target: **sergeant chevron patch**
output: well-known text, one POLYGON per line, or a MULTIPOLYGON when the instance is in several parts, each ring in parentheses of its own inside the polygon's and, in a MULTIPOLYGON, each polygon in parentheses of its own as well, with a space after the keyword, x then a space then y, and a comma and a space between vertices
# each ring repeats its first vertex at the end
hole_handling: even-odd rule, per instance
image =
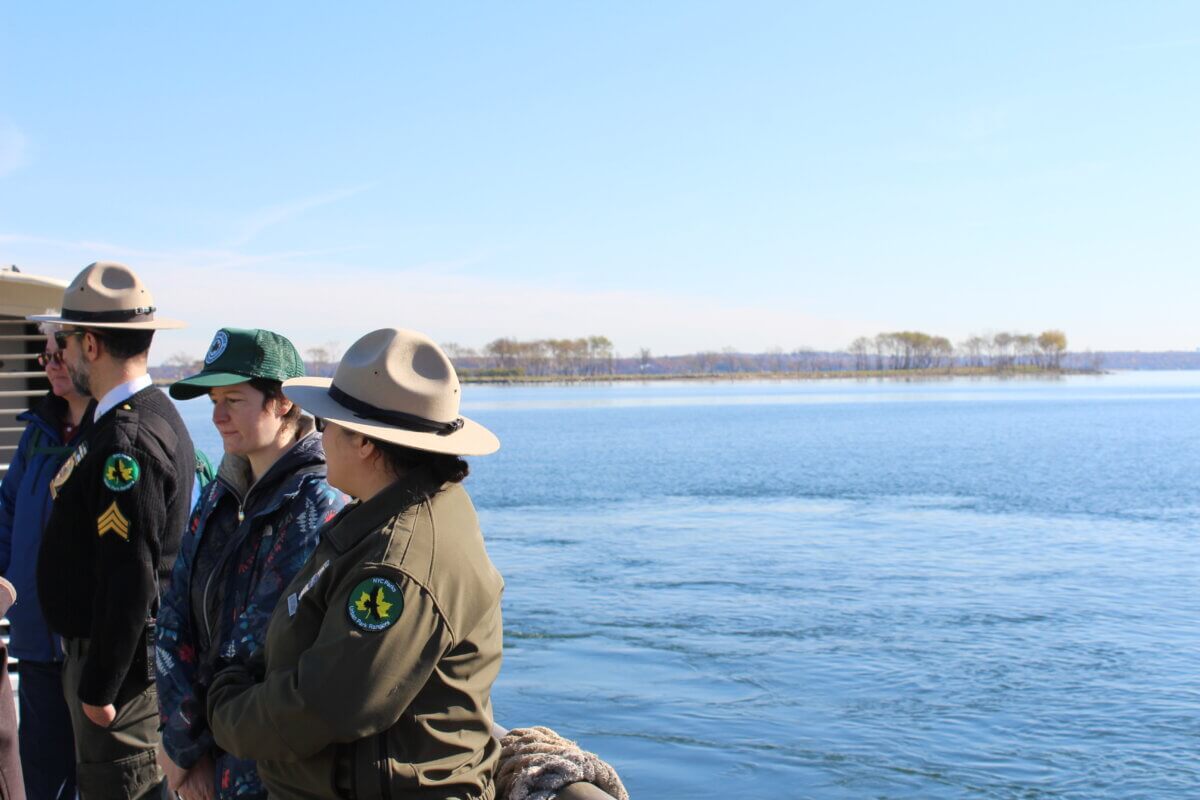
POLYGON ((122 514, 115 499, 108 508, 98 517, 97 522, 98 535, 101 537, 110 532, 114 533, 121 538, 128 541, 129 535, 129 520, 122 514))

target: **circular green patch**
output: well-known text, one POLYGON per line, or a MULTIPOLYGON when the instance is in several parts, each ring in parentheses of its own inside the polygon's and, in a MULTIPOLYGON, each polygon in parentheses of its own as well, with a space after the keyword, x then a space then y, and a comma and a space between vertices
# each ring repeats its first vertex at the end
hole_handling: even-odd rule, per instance
POLYGON ((116 453, 109 456, 104 465, 102 473, 103 483, 109 490, 119 492, 127 491, 136 483, 140 476, 140 468, 137 461, 131 456, 121 453, 116 453))
POLYGON ((399 617, 403 608, 403 598, 397 585, 389 579, 377 576, 363 580, 353 588, 348 599, 348 611, 351 621, 361 629, 374 632, 385 630, 393 624, 399 617))

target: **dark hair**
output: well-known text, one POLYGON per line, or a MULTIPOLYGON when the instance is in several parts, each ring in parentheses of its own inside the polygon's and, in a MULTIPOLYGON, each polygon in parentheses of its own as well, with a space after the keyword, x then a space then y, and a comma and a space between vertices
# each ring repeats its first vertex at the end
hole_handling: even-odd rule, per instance
POLYGON ((464 459, 456 455, 434 453, 423 451, 368 437, 379 452, 386 467, 394 474, 398 476, 413 470, 422 469, 428 470, 439 484, 446 483, 459 483, 465 479, 469 473, 469 465, 464 459))
POLYGON ((122 361, 147 353, 150 347, 154 331, 147 330, 105 329, 83 328, 86 332, 90 333, 103 342, 106 349, 113 358, 122 361))
MULTIPOLYGON (((262 408, 266 409, 269 403, 273 401, 278 403, 287 400, 282 391, 282 382, 266 378, 255 377, 249 379, 249 385, 264 396, 262 408)), ((301 414, 301 408, 293 401, 288 412, 282 416, 282 421, 288 425, 295 424, 301 414)))

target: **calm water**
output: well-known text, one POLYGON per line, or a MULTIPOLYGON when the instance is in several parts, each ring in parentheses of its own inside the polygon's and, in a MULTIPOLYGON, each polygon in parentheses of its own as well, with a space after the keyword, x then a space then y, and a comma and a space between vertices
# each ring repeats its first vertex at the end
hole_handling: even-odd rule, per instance
MULTIPOLYGON (((507 726, 548 724, 613 762, 635 798, 814 797, 1168 798, 1200 796, 1200 373, 1128 373, 1096 378, 1011 382, 670 384, 563 387, 465 387, 466 412, 493 428, 505 444, 499 455, 475 460, 469 483, 494 560, 506 577, 506 662, 494 695, 498 719, 507 726)), ((203 400, 183 404, 202 448, 219 454, 203 400)))

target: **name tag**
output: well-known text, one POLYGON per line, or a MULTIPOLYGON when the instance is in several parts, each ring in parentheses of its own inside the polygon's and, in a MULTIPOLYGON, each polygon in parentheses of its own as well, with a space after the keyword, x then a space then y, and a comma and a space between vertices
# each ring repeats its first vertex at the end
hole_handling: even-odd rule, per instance
POLYGON ((287 600, 289 617, 293 617, 298 609, 299 601, 317 582, 323 573, 330 564, 330 560, 327 559, 309 579, 299 592, 290 594, 287 600))
POLYGON ((57 499, 57 496, 62 486, 68 481, 77 465, 81 462, 88 452, 88 446, 87 442, 83 442, 71 454, 64 462, 50 484, 50 492, 53 499, 57 499))

